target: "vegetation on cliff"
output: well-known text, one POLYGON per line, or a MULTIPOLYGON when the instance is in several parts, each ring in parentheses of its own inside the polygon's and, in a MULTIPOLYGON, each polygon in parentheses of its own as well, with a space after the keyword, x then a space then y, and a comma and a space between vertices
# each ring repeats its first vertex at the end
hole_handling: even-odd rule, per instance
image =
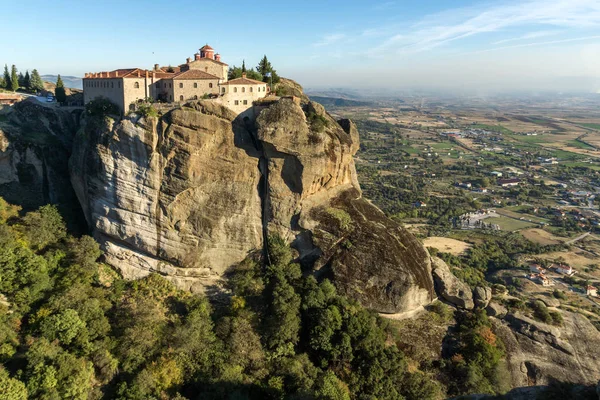
POLYGON ((270 238, 269 264, 264 265, 259 258, 249 258, 233 271, 228 282, 232 295, 228 304, 213 308, 205 297, 178 290, 157 274, 137 281, 124 281, 111 269, 97 261, 101 254, 97 243, 90 237, 75 238, 69 235, 56 208, 48 205, 20 217, 19 208, 0 200, 0 291, 5 297, 0 304, 0 392, 9 399, 98 398, 142 399, 163 398, 257 398, 348 399, 352 398, 415 399, 433 398, 439 396, 439 388, 418 372, 409 372, 407 359, 389 339, 390 333, 378 317, 340 294, 329 281, 317 282, 314 277, 303 277, 297 264, 292 263, 292 251, 281 238, 270 238))

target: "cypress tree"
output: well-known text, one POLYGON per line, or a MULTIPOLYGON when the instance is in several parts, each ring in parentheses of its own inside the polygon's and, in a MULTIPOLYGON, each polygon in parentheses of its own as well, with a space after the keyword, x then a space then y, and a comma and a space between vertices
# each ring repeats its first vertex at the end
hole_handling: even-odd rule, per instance
POLYGON ((12 65, 11 74, 10 78, 11 88, 13 92, 17 90, 19 87, 19 83, 18 78, 17 69, 15 65, 12 65))
POLYGON ((36 92, 43 90, 44 86, 41 77, 36 69, 33 69, 32 72, 30 80, 30 89, 36 92))
POLYGON ((28 70, 27 70, 25 75, 24 78, 23 86, 28 90, 32 89, 31 88, 31 80, 30 75, 28 70))
POLYGON ((4 75, 4 79, 3 77, 4 83, 4 88, 9 89, 12 87, 10 80, 10 74, 7 66, 5 63, 4 75))
POLYGON ((66 102, 66 93, 63 81, 62 80, 60 75, 58 75, 56 84, 55 95, 57 102, 62 103, 66 102))
POLYGON ((246 73, 245 59, 244 61, 243 59, 242 69, 242 73, 246 73))
POLYGON ((24 79, 25 79, 23 74, 21 73, 23 72, 19 72, 18 75, 18 77, 19 87, 23 87, 25 86, 24 83, 24 79))

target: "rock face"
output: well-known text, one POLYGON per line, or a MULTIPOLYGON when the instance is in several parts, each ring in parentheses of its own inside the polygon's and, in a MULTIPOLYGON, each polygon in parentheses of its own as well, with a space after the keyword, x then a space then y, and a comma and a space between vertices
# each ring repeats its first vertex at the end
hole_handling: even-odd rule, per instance
POLYGON ((490 287, 486 287, 478 286, 473 291, 473 296, 475 307, 480 308, 486 308, 490 302, 492 298, 492 290, 490 287))
POLYGON ((261 178, 256 151, 249 133, 228 108, 206 101, 173 111, 165 118, 125 119, 111 127, 113 121, 103 124, 90 123, 77 135, 71 164, 73 184, 95 236, 105 248, 107 261, 120 269, 126 278, 138 278, 154 271, 163 274, 184 289, 201 290, 215 283, 226 269, 246 257, 249 251, 262 247, 261 201, 257 189, 261 178))
POLYGON ((494 302, 490 302, 486 309, 485 309, 488 316, 500 318, 502 318, 507 314, 507 310, 506 307, 501 304, 494 302))
POLYGON ((261 108, 257 120, 235 115, 226 108, 208 101, 194 102, 158 118, 127 117, 118 122, 91 117, 76 136, 71 165, 71 178, 89 224, 105 250, 107 261, 121 270, 127 278, 138 278, 154 271, 162 274, 182 288, 200 292, 217 284, 226 270, 242 260, 251 252, 261 249, 267 235, 279 235, 297 249, 302 264, 333 280, 341 292, 357 299, 366 306, 383 313, 405 312, 428 303, 435 297, 428 253, 415 237, 384 216, 382 212, 362 197, 352 158, 359 146, 357 130, 351 121, 334 121, 319 104, 283 98, 261 108))
POLYGON ((502 321, 494 319, 495 331, 502 340, 505 345, 513 386, 547 385, 554 380, 562 382, 571 382, 594 386, 600 378, 600 349, 596 343, 600 343, 600 333, 587 318, 579 314, 564 311, 560 311, 564 321, 563 326, 557 327, 533 320, 519 313, 506 315, 502 321))
POLYGON ((448 266, 444 261, 436 257, 431 257, 433 272, 433 277, 435 284, 435 289, 439 296, 458 307, 470 310, 474 308, 474 304, 472 291, 468 286, 453 275, 448 266))
POLYGON ((69 112, 44 106, 34 99, 28 99, 10 107, 1 108, 0 113, 0 196, 11 203, 21 205, 26 211, 50 203, 58 204, 67 210, 78 209, 78 203, 69 181, 68 162, 71 151, 73 137, 78 127, 79 112, 69 112))

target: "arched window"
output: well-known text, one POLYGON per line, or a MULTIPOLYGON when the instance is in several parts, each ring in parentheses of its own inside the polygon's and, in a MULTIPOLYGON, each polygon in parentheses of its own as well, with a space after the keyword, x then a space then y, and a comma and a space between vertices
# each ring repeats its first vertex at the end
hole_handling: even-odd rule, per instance
POLYGON ((180 95, 180 101, 183 101, 184 100, 184 96, 182 95, 180 95))
POLYGON ((222 87, 222 91, 221 89, 222 93, 224 93, 226 92, 226 88, 224 87, 222 87))
POLYGON ((179 88, 183 88, 183 83, 179 83, 179 88))
POLYGON ((196 83, 194 83, 194 88, 197 88, 198 86, 198 84, 196 83))
POLYGON ((242 87, 242 92, 245 93, 245 87, 242 87))
POLYGON ((249 90, 251 92, 253 92, 253 87, 250 87, 249 90))
POLYGON ((209 88, 213 88, 213 83, 209 83, 209 88))
POLYGON ((139 82, 135 82, 134 84, 134 88, 139 89, 140 87, 139 82))
POLYGON ((234 87, 234 93, 237 93, 237 87, 234 87))
POLYGON ((193 99, 195 100, 198 100, 198 96, 196 95, 195 94, 193 99))

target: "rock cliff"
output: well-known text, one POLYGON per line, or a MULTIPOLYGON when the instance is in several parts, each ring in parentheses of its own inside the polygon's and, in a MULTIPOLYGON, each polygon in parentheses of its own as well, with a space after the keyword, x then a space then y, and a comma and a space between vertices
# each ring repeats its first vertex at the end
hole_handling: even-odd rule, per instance
POLYGON ((334 121, 318 103, 288 98, 283 98, 256 109, 258 116, 237 116, 226 108, 208 101, 198 101, 173 110, 159 118, 131 116, 119 120, 89 118, 76 136, 71 161, 71 179, 89 224, 105 249, 107 261, 129 278, 141 277, 153 271, 163 274, 181 287, 195 291, 203 291, 217 285, 223 274, 253 251, 262 249, 266 235, 278 234, 298 249, 299 263, 333 279, 340 290, 372 309, 387 313, 407 312, 434 299, 429 255, 419 241, 361 196, 353 159, 359 145, 356 127, 348 120, 334 121))
POLYGON ((58 204, 65 210, 78 210, 77 200, 69 182, 68 161, 71 151, 73 137, 78 128, 80 111, 68 111, 46 107, 33 98, 18 103, 13 107, 0 108, 0 196, 12 203, 21 205, 24 209, 29 210, 48 203, 58 204))

